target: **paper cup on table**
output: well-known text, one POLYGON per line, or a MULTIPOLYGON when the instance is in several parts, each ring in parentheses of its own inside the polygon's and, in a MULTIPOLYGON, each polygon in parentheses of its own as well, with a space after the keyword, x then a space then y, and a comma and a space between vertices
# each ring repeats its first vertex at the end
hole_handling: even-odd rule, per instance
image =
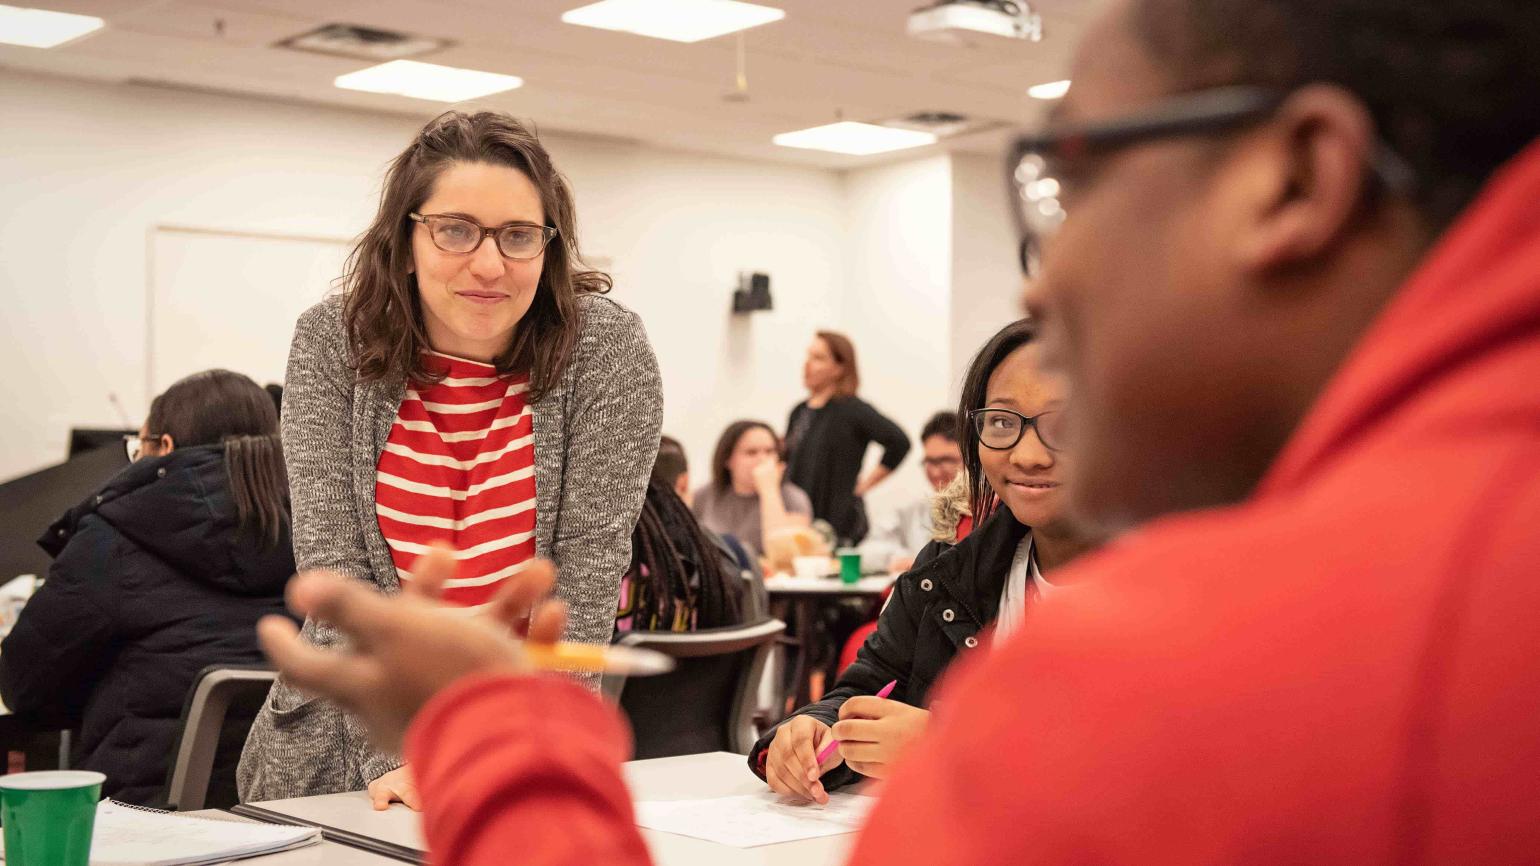
POLYGON ((837 551, 840 564, 840 576, 842 581, 847 584, 853 584, 860 581, 862 573, 862 556, 860 550, 856 548, 844 548, 837 551))
POLYGON ((4 825, 4 858, 6 866, 88 866, 96 811, 105 777, 102 773, 84 771, 40 771, 0 776, 0 819, 4 825))
POLYGON ((828 574, 830 562, 829 557, 819 556, 798 556, 793 559, 794 573, 798 578, 821 578, 828 574))

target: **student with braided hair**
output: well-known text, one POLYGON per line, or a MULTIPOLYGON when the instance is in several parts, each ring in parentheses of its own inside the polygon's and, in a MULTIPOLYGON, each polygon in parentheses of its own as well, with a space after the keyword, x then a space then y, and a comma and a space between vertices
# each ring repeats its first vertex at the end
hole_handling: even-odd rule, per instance
POLYGON ((670 485, 655 476, 650 482, 632 541, 632 561, 623 578, 616 620, 616 631, 686 631, 737 625, 745 620, 745 581, 730 550, 713 534, 699 525, 689 508, 670 485))

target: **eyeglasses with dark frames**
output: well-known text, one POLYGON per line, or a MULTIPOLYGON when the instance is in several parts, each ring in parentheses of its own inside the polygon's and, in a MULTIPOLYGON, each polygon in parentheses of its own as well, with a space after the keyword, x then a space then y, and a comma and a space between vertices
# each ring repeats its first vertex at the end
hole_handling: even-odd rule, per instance
POLYGON ((1002 451, 1014 449, 1029 429, 1035 429, 1040 442, 1050 451, 1061 451, 1063 438, 1061 428, 1064 415, 1062 411, 1050 411, 1031 416, 1006 408, 983 408, 969 411, 968 415, 980 445, 993 450, 1002 451))
POLYGON ((123 435, 126 456, 130 463, 135 462, 143 456, 145 443, 158 441, 165 434, 147 434, 142 436, 136 433, 123 435))
POLYGON ((488 237, 492 237, 501 255, 511 260, 528 261, 538 257, 559 232, 554 227, 522 222, 516 222, 494 227, 486 227, 466 218, 445 214, 422 214, 414 212, 408 214, 408 218, 425 226, 434 245, 444 252, 456 254, 473 253, 488 237))
MULTIPOLYGON (((1066 216, 1059 200, 1063 184, 1061 166, 1089 156, 1103 156, 1134 145, 1172 137, 1223 133, 1257 123, 1273 115, 1289 96, 1287 92, 1247 85, 1230 85, 1174 95, 1135 113, 1103 120, 1056 125, 1016 139, 1007 162, 1008 184, 1012 210, 1022 241, 1020 256, 1024 272, 1031 276, 1036 251, 1028 246, 1027 238, 1050 234, 1066 216)), ((1414 186, 1414 174, 1407 162, 1381 141, 1367 161, 1378 185, 1384 190, 1405 193, 1414 186)))

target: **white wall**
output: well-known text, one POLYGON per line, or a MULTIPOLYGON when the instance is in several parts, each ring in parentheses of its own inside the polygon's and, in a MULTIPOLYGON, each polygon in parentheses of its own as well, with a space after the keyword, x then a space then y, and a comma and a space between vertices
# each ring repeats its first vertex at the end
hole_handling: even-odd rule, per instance
MULTIPOLYGON (((953 200, 948 156, 943 155, 849 172, 845 177, 847 263, 840 318, 857 349, 863 397, 902 427, 916 446, 894 477, 867 497, 872 518, 928 491, 919 462, 917 434, 930 415, 952 404, 948 393, 951 290, 953 200)), ((872 448, 867 465, 874 465, 880 452, 872 448)))
MULTIPOLYGON (((954 403, 959 362, 1010 313, 1012 300, 997 290, 996 257, 1013 273, 1008 239, 995 237, 974 200, 995 203, 992 160, 935 156, 842 173, 689 154, 631 143, 547 133, 544 138, 576 191, 584 250, 608 262, 617 282, 612 296, 642 314, 663 368, 666 403, 665 430, 684 441, 699 483, 720 429, 738 417, 760 418, 779 428, 802 393, 800 363, 813 331, 827 327, 849 333, 860 351, 864 396, 914 436, 930 413, 954 403), (775 311, 733 317, 729 299, 740 269, 770 273, 775 311)), ((164 225, 345 240, 361 231, 375 208, 382 169, 421 125, 418 119, 152 88, 112 86, 6 72, 0 79, 0 112, 7 144, 0 156, 0 187, 7 197, 0 218, 0 297, 7 313, 0 320, 0 401, 16 409, 0 431, 0 480, 62 460, 69 426, 121 426, 108 394, 117 394, 133 427, 147 410, 147 288, 178 260, 146 255, 165 246, 164 225)), ((206 261, 208 304, 224 309, 255 291, 300 310, 328 291, 322 280, 272 287, 238 266, 223 279, 206 261)), ((917 455, 870 498, 874 515, 924 491, 917 455)), ((276 360, 287 352, 288 328, 262 329, 276 360)), ((174 287, 186 298, 187 278, 174 287)))
POLYGON ((665 386, 665 431, 682 441, 691 460, 692 484, 704 483, 718 434, 731 422, 743 418, 762 420, 781 430, 792 405, 802 398, 801 363, 807 340, 816 329, 838 323, 843 261, 843 200, 837 173, 747 162, 633 146, 564 141, 552 151, 575 187, 587 250, 614 259, 615 297, 641 314, 659 358, 665 386), (772 279, 773 311, 734 316, 729 312, 739 270, 768 272, 772 279))
MULTIPOLYGON (((0 76, 0 111, 7 141, 0 163, 0 186, 7 200, 0 221, 6 252, 0 259, 0 294, 6 311, 0 333, 0 368, 7 371, 0 396, 10 411, 0 450, 0 479, 62 460, 70 425, 121 426, 107 395, 116 393, 134 426, 145 413, 147 248, 151 227, 164 223, 227 229, 348 236, 358 231, 369 217, 379 166, 411 131, 410 121, 162 90, 94 85, 6 72, 0 76)), ((232 286, 208 285, 210 305, 232 286)))
POLYGON ((1022 316, 1020 301, 1022 284, 1001 159, 973 154, 954 154, 951 161, 952 230, 950 346, 950 400, 956 401, 968 362, 985 341, 1007 323, 1022 316))
MULTIPOLYGON (((118 394, 133 426, 141 421, 151 395, 146 392, 146 249, 152 227, 161 224, 348 238, 363 229, 375 206, 382 167, 421 126, 418 120, 178 91, 101 85, 8 73, 0 77, 0 114, 7 143, 0 158, 0 188, 7 198, 0 219, 0 296, 6 311, 0 326, 0 400, 12 410, 0 436, 0 480, 62 460, 69 426, 120 426, 107 394, 118 394)), ((831 172, 697 156, 628 144, 552 134, 545 139, 576 191, 585 250, 613 260, 617 298, 643 315, 664 370, 667 430, 683 439, 696 465, 703 468, 717 432, 735 417, 762 417, 779 426, 800 393, 800 359, 814 328, 841 325, 845 222, 842 178, 831 172), (762 269, 772 274, 776 310, 736 320, 729 316, 730 294, 739 269, 762 269)), ((208 285, 209 304, 218 304, 222 292, 250 291, 233 272, 227 285, 208 285)), ((278 287, 312 296, 324 289, 278 287)), ((286 347, 290 334, 273 333, 269 338, 286 347)))

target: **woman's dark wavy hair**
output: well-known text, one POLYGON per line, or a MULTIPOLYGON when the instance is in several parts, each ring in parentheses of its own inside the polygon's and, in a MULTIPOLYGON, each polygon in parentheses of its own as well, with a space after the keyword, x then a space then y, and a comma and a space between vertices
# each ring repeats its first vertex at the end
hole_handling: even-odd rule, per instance
POLYGON ((152 401, 146 421, 147 432, 154 436, 170 435, 176 449, 206 445, 222 444, 232 499, 236 507, 239 531, 251 533, 269 546, 278 544, 290 519, 288 485, 278 428, 278 413, 270 394, 247 376, 216 368, 180 379, 152 401))
POLYGON ((968 412, 985 407, 988 381, 995 370, 1013 351, 1033 341, 1037 331, 1031 320, 1021 319, 1006 326, 992 337, 972 359, 965 376, 957 413, 957 438, 963 457, 964 472, 969 486, 969 502, 975 527, 993 510, 996 495, 982 470, 978 438, 968 412))
POLYGON ((428 342, 414 274, 410 274, 413 222, 407 216, 423 206, 443 170, 458 162, 506 166, 524 173, 539 191, 547 225, 558 231, 545 251, 542 271, 533 303, 516 328, 508 348, 493 360, 500 373, 528 372, 530 400, 538 401, 559 381, 577 341, 581 326, 575 304, 578 294, 607 292, 613 284, 608 274, 581 268, 574 204, 569 188, 534 131, 504 113, 484 112, 469 114, 450 110, 430 122, 387 169, 378 214, 349 255, 341 282, 345 293, 344 316, 350 361, 362 381, 374 381, 404 377, 423 382, 437 382, 444 374, 427 369, 422 353, 428 342))
POLYGON ((617 612, 617 620, 630 619, 633 630, 642 631, 687 631, 736 625, 742 621, 743 578, 726 566, 726 556, 706 535, 688 507, 669 485, 655 479, 650 482, 632 539, 633 551, 626 587, 617 612))

